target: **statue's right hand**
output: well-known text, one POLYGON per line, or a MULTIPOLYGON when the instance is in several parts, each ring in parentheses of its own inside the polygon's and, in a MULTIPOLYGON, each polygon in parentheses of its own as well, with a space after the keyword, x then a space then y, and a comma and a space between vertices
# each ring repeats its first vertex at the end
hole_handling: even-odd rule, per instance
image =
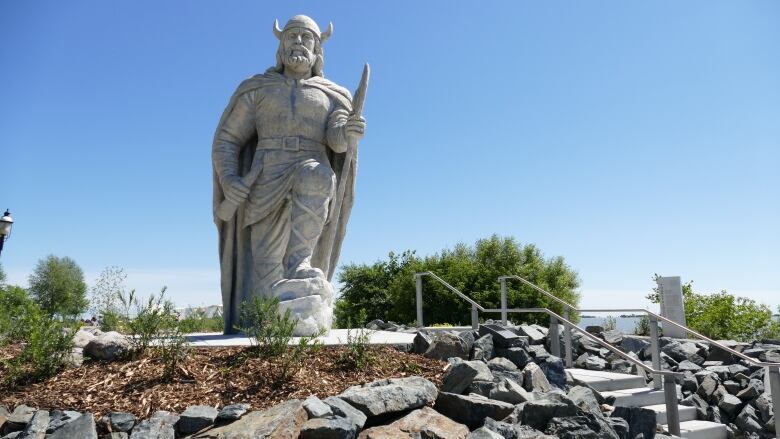
POLYGON ((226 179, 224 183, 223 188, 225 194, 225 198, 238 205, 242 204, 247 198, 249 193, 249 189, 238 176, 231 176, 226 179))

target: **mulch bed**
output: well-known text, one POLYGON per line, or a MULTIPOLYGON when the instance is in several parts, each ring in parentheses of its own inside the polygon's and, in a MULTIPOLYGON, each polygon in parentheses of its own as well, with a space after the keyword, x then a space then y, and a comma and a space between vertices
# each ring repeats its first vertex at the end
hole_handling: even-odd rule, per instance
POLYGON ((232 347, 228 348, 195 348, 182 364, 178 378, 168 383, 162 381, 162 366, 158 358, 148 355, 137 360, 117 362, 85 362, 81 367, 64 370, 57 375, 44 381, 9 388, 0 383, 0 403, 10 409, 21 404, 39 408, 94 412, 97 418, 111 411, 129 412, 144 419, 157 410, 181 412, 189 405, 210 405, 220 407, 233 403, 250 403, 254 410, 265 408, 286 400, 296 398, 303 399, 313 394, 321 398, 338 394, 350 386, 390 377, 422 376, 439 385, 447 362, 425 358, 419 355, 405 353, 389 347, 377 347, 372 349, 375 361, 363 370, 349 369, 337 361, 342 347, 326 347, 306 357, 303 367, 287 382, 280 384, 276 379, 279 360, 268 361, 247 356, 247 348, 232 347))

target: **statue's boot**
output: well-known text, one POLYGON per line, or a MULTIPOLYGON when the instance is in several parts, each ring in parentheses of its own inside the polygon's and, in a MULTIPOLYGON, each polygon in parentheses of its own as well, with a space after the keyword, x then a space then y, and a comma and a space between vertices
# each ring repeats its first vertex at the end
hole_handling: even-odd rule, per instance
POLYGON ((311 265, 311 260, 314 248, 322 232, 327 216, 329 198, 317 195, 308 195, 296 194, 292 197, 291 222, 291 232, 286 254, 287 279, 325 278, 323 271, 311 265))

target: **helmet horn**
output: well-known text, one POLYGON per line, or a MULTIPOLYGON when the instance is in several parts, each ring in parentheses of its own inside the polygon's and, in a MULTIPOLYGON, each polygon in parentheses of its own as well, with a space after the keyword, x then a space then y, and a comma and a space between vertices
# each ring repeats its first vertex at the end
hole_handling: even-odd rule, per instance
POLYGON ((278 20, 276 18, 274 21, 273 31, 277 39, 281 40, 282 38, 282 31, 279 26, 278 20))
POLYGON ((323 43, 332 36, 333 28, 332 22, 328 24, 328 28, 326 31, 321 33, 320 38, 321 43, 323 43))

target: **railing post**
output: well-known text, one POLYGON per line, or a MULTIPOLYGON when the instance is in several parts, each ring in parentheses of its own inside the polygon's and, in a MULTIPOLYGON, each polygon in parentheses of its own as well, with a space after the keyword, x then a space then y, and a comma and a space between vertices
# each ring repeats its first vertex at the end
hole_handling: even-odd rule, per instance
MULTIPOLYGON (((649 319, 651 350, 653 369, 657 370, 661 370, 660 343, 659 341, 658 320, 655 316, 650 316, 649 319)), ((653 377, 653 384, 655 389, 661 389, 661 376, 656 373, 653 377)), ((672 388, 676 391, 676 387, 674 385, 672 388)))
POLYGON ((664 380, 664 390, 666 406, 667 423, 669 431, 672 435, 680 436, 680 423, 676 384, 674 375, 668 374, 670 375, 664 375, 663 382, 664 380))
MULTIPOLYGON (((564 324, 564 338, 565 360, 565 364, 567 368, 571 368, 573 366, 572 353, 573 349, 572 342, 572 337, 571 328, 568 324, 564 324)), ((563 316, 566 320, 571 321, 570 310, 567 306, 564 309, 563 316)))
POLYGON ((417 323, 417 327, 422 328, 423 326, 423 308, 422 291, 423 286, 422 283, 422 276, 419 274, 415 274, 416 288, 416 305, 417 323))
POLYGON ((479 323, 478 310, 476 306, 477 305, 472 305, 471 313, 472 329, 477 330, 479 329, 479 323))
POLYGON ((501 317, 502 325, 507 326, 507 287, 506 278, 500 278, 501 294, 501 317))
POLYGON ((550 321, 549 332, 550 342, 551 354, 557 357, 561 357, 560 346, 559 327, 557 317, 550 315, 550 321))
POLYGON ((774 366, 769 366, 767 371, 769 376, 770 387, 771 396, 775 410, 774 413, 774 421, 776 434, 780 434, 780 367, 774 366))

